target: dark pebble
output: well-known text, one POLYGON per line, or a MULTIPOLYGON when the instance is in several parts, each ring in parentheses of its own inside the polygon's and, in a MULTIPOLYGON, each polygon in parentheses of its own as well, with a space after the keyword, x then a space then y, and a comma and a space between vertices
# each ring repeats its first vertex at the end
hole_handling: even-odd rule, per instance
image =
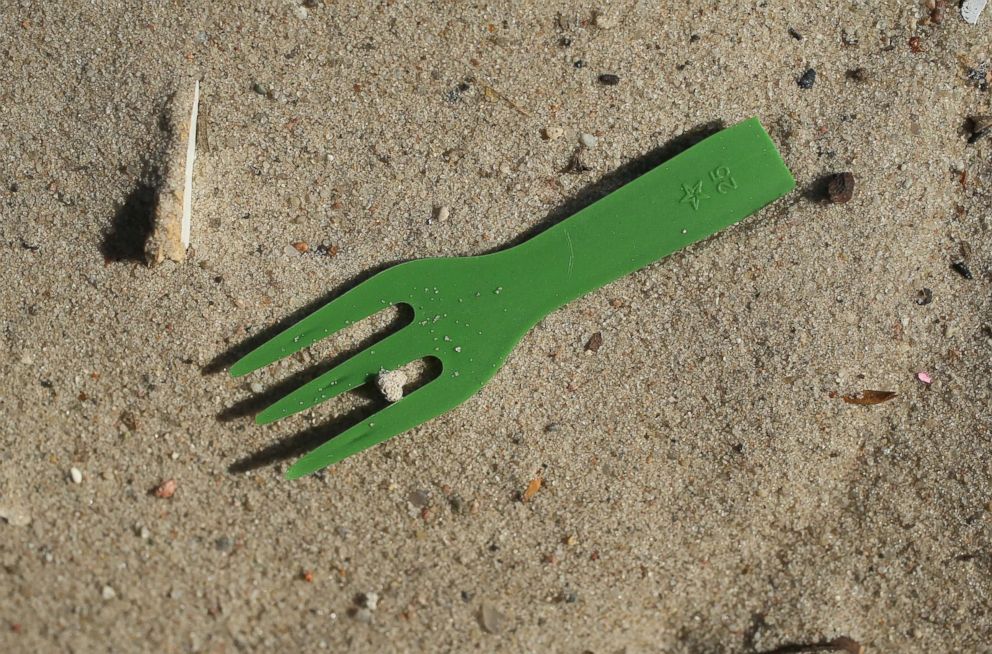
POLYGON ((968 123, 968 129, 970 133, 968 140, 968 144, 973 144, 991 132, 992 132, 992 116, 988 115, 969 116, 968 123))
POLYGON ((264 85, 258 82, 254 82, 252 86, 252 90, 256 93, 263 96, 269 94, 269 89, 264 85))
POLYGON ((798 31, 791 27, 788 30, 789 35, 793 38, 798 41, 802 41, 803 37, 798 31))
POLYGON ((689 39, 689 43, 694 43, 700 40, 700 36, 697 34, 692 34, 689 39))
POLYGON ((577 592, 573 590, 568 590, 563 593, 562 597, 564 602, 569 603, 575 603, 578 598, 577 592))
POLYGON ((549 423, 545 428, 545 433, 551 433, 560 431, 561 427, 558 423, 549 423))
POLYGON ((468 591, 463 590, 461 593, 461 597, 462 601, 468 603, 474 598, 474 594, 468 591))
POLYGON ((578 68, 582 68, 586 65, 585 64, 584 60, 580 59, 578 59, 573 62, 574 67, 578 69, 578 68))
POLYGON ((20 187, 18 183, 15 182, 10 184, 9 188, 10 192, 14 192, 14 193, 18 192, 20 187))
POLYGON ((852 199, 854 190, 854 177, 852 173, 848 172, 844 172, 833 175, 828 184, 828 197, 832 203, 846 203, 852 199))
POLYGON ((606 73, 599 75, 598 79, 600 83, 611 86, 616 85, 621 81, 618 75, 606 73))
POLYGON ((916 304, 923 306, 930 304, 932 302, 933 294, 931 289, 924 287, 917 292, 916 304))
POLYGON ((964 278, 968 280, 973 280, 973 275, 966 263, 961 261, 951 264, 951 268, 954 270, 964 278))
POLYGON ((567 47, 571 46, 572 42, 572 39, 568 37, 562 37, 559 41, 559 45, 562 47, 567 47))
POLYGON ((228 552, 232 549, 234 544, 232 539, 226 536, 223 536, 216 539, 214 543, 215 547, 219 551, 224 552, 228 552))
POLYGON ((808 68, 797 81, 798 86, 803 89, 809 89, 814 86, 816 79, 816 71, 812 68, 808 68))

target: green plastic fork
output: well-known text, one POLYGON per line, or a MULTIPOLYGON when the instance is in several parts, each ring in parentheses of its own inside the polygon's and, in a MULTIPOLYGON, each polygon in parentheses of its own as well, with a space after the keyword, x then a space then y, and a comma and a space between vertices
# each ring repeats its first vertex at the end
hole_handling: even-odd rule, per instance
POLYGON ((505 250, 480 256, 414 260, 390 267, 343 294, 238 360, 229 370, 233 377, 245 375, 294 353, 391 305, 405 304, 413 309, 414 321, 279 400, 257 415, 256 422, 263 425, 305 410, 368 382, 378 371, 395 369, 420 358, 435 357, 443 369, 438 377, 308 453, 288 469, 286 477, 291 480, 315 472, 454 408, 473 395, 496 373, 518 341, 545 315, 573 300, 737 222, 793 189, 795 182, 759 121, 754 117, 714 135, 525 242, 505 250))

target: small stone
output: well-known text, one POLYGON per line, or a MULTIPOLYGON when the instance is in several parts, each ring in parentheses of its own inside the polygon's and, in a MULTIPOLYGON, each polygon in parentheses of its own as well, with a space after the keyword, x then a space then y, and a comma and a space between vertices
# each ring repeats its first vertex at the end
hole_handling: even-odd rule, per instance
POLYGON ((264 390, 264 386, 259 382, 255 381, 250 384, 250 390, 254 393, 260 393, 264 390))
POLYGON ((553 126, 542 128, 541 135, 544 140, 550 141, 555 140, 559 138, 564 135, 564 131, 561 127, 553 126))
POLYGON ((221 536, 214 541, 214 545, 216 550, 223 552, 230 552, 233 548, 234 542, 230 537, 226 536, 221 536))
POLYGON ((115 599, 117 595, 116 591, 109 585, 105 585, 102 589, 101 594, 102 598, 107 601, 115 599))
POLYGON ((460 496, 456 494, 450 498, 449 503, 451 507, 453 513, 458 514, 463 514, 465 511, 465 502, 460 496))
POLYGON ((973 275, 970 269, 964 261, 959 261, 951 264, 951 268, 965 279, 968 280, 973 280, 973 275))
POLYGON ((299 250, 297 250, 292 244, 288 244, 283 248, 283 252, 285 256, 293 258, 297 257, 301 254, 299 250))
POLYGON ((403 396, 403 387, 407 381, 407 377, 405 373, 398 370, 393 371, 381 370, 377 377, 377 387, 383 395, 386 400, 391 403, 399 401, 403 396))
POLYGON ((194 36, 194 42, 200 45, 206 45, 209 39, 208 34, 204 31, 201 30, 196 32, 194 36))
POLYGON ((79 469, 75 467, 71 467, 69 473, 70 471, 70 477, 72 482, 76 484, 80 484, 83 479, 83 474, 79 469))
POLYGON ((430 502, 430 495, 426 490, 418 489, 411 492, 408 496, 409 502, 418 508, 426 507, 430 502))
POLYGON ((854 190, 854 177, 852 173, 848 172, 844 172, 833 175, 828 184, 828 196, 831 202, 837 204, 849 202, 852 199, 854 190))
POLYGON ((573 66, 578 69, 582 68, 586 65, 585 64, 584 60, 580 59, 577 59, 573 61, 573 66))
POLYGON ((505 618, 503 614, 491 604, 483 601, 480 612, 480 621, 483 628, 491 634, 498 634, 503 628, 505 618))
POLYGON ((309 251, 309 247, 308 243, 301 241, 291 243, 291 246, 301 254, 307 253, 309 251))
POLYGON ((29 525, 32 519, 27 510, 23 508, 15 506, 0 506, 0 519, 4 520, 10 525, 16 527, 21 527, 29 525))
POLYGON ((299 5, 294 7, 293 11, 295 16, 301 20, 305 20, 308 16, 308 10, 304 5, 299 5))
POLYGON ((143 540, 148 540, 151 536, 151 532, 147 527, 142 525, 139 529, 138 532, 139 537, 143 540))
POLYGON ((975 115, 968 118, 968 128, 970 132, 968 143, 973 144, 992 131, 992 115, 975 115))
POLYGON ((372 619, 372 612, 367 608, 362 607, 355 610, 353 615, 354 619, 358 621, 366 624, 371 623, 372 619))
POLYGON ((601 332, 595 332, 590 337, 586 343, 584 348, 587 353, 596 353, 601 347, 603 343, 603 337, 601 332))
POLYGON ((551 423, 546 425, 544 429, 545 433, 552 433, 560 431, 561 427, 559 423, 551 423))
POLYGON ((911 36, 908 41, 908 45, 912 53, 921 53, 923 50, 921 39, 917 36, 911 36))
POLYGON ((605 85, 612 86, 619 84, 620 80, 619 76, 615 74, 605 73, 598 76, 599 82, 605 85))
POLYGON ((961 5, 961 14, 963 19, 970 24, 977 24, 980 16, 986 5, 988 0, 964 0, 961 5))
POLYGON ((798 41, 803 41, 803 36, 795 28, 789 27, 787 31, 791 37, 798 41))
POLYGON ((439 222, 444 222, 448 220, 450 216, 450 208, 447 206, 441 206, 437 208, 436 217, 439 222))
POLYGON ((254 82, 252 85, 252 90, 257 94, 265 96, 269 94, 270 90, 267 86, 259 82, 254 82))
POLYGON ((177 489, 177 483, 175 479, 168 479, 159 484, 153 491, 154 496, 161 499, 168 499, 174 496, 177 489))
POLYGON ((594 23, 596 27, 605 30, 613 29, 617 26, 618 22, 616 17, 610 14, 597 12, 594 18, 594 23))
POLYGON ((929 304, 932 302, 933 294, 931 289, 925 287, 917 291, 917 297, 915 301, 917 305, 924 306, 929 304))
POLYGON ((798 78, 797 83, 801 89, 810 89, 814 86, 816 79, 816 72, 814 68, 809 68, 798 78))
POLYGON ((378 593, 374 592, 368 592, 363 594, 362 599, 362 605, 370 611, 376 611, 378 605, 379 597, 378 593))
POLYGON ((598 143, 598 138, 592 134, 586 133, 582 133, 580 136, 580 142, 585 148, 592 149, 596 147, 598 143))
POLYGON ((921 371, 916 374, 916 378, 922 383, 929 386, 932 382, 932 376, 926 372, 921 371))

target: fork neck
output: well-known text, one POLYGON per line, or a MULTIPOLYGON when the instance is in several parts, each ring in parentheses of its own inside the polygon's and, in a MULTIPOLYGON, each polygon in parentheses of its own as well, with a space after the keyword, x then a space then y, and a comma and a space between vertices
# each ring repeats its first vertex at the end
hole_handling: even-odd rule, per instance
POLYGON ((742 219, 795 188, 795 182, 771 140, 755 117, 719 132, 529 240, 509 250, 522 272, 519 279, 530 279, 527 288, 539 296, 547 312, 709 236, 742 219))

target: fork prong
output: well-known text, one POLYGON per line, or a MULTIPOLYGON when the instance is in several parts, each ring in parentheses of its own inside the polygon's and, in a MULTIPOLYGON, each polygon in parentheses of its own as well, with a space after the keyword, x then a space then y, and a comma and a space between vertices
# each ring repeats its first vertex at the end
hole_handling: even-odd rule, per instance
POLYGON ((313 473, 425 422, 453 408, 472 395, 467 386, 457 386, 448 378, 443 377, 434 380, 348 429, 309 453, 299 460, 287 470, 285 477, 291 480, 313 473))
POLYGON ((232 365, 229 371, 232 377, 240 377, 289 356, 342 329, 398 302, 396 298, 391 297, 396 267, 383 271, 351 289, 251 351, 232 365))
POLYGON ((298 388, 260 412, 255 419, 257 424, 267 424, 307 409, 363 384, 373 375, 383 369, 392 369, 403 365, 417 358, 421 354, 407 331, 402 330, 390 335, 360 352, 311 381, 298 388))

